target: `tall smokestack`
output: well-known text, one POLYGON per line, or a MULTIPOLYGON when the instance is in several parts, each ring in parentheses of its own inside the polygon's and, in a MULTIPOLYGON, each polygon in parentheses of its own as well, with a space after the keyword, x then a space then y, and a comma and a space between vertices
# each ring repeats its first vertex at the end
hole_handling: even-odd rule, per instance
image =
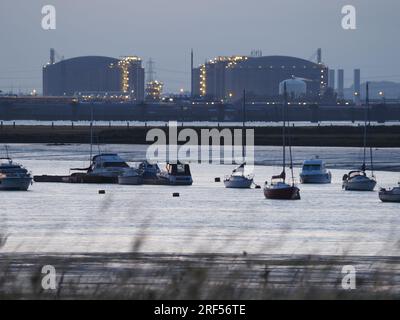
POLYGON ((354 72, 354 101, 356 105, 360 105, 361 103, 361 76, 360 69, 355 69, 354 72))
POLYGON ((52 48, 50 50, 50 64, 54 64, 55 62, 55 50, 56 49, 52 48))
POLYGON ((338 98, 340 99, 344 99, 344 71, 343 69, 339 69, 338 72, 338 88, 337 90, 338 94, 338 98))
POLYGON ((194 77, 193 73, 194 67, 194 56, 193 49, 191 49, 191 96, 193 99, 194 93, 194 77))
POLYGON ((318 64, 322 64, 322 49, 320 48, 318 48, 317 53, 317 60, 318 64))
POLYGON ((335 70, 331 69, 330 71, 329 69, 328 80, 328 87, 334 90, 335 90, 335 70))

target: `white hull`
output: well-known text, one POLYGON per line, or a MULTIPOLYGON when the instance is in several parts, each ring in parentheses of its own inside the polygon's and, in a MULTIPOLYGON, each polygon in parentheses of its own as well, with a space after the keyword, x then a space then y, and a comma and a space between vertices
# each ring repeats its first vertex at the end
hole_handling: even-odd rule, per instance
POLYGON ((311 174, 305 175, 307 174, 302 174, 300 175, 300 179, 302 184, 330 184, 331 182, 331 174, 329 173, 323 173, 319 174, 311 174))
POLYGON ((178 185, 185 186, 189 186, 193 184, 193 180, 191 176, 175 176, 167 174, 160 174, 160 179, 166 181, 166 183, 165 184, 177 186, 178 185))
POLYGON ((32 182, 32 178, 28 177, 24 178, 6 178, 0 179, 0 190, 12 190, 23 191, 27 191, 32 182))
POLYGON ((251 187, 253 183, 253 178, 249 178, 242 176, 230 176, 229 178, 224 180, 224 184, 226 188, 235 188, 242 189, 251 188, 251 187))
POLYGON ((366 177, 363 179, 354 179, 348 180, 343 182, 343 189, 347 191, 373 191, 376 185, 376 181, 372 179, 366 177))
POLYGON ((400 187, 398 187, 391 190, 387 190, 383 189, 379 192, 379 197, 382 202, 393 202, 400 203, 400 187))

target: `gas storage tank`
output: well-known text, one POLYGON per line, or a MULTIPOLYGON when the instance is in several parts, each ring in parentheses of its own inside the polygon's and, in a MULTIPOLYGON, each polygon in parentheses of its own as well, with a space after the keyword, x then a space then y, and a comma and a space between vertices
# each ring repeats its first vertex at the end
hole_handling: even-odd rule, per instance
POLYGON ((284 86, 286 82, 286 84, 287 92, 289 96, 300 97, 306 95, 307 91, 307 87, 306 82, 302 79, 293 77, 293 78, 282 81, 279 85, 279 94, 283 96, 284 90, 284 86))

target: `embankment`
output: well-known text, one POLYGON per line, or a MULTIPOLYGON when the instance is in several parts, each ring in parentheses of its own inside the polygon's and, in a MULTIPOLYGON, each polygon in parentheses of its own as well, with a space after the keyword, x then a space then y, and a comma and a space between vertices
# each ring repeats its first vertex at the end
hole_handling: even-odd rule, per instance
MULTIPOLYGON (((0 128, 0 143, 88 143, 90 139, 90 128, 86 126, 32 126, 26 125, 14 126, 4 126, 0 128)), ((363 131, 363 127, 339 126, 296 126, 291 128, 291 141, 294 146, 315 146, 358 147, 362 145, 363 141, 362 135, 363 131)), ((151 127, 109 126, 97 126, 93 128, 95 142, 111 144, 149 144, 153 141, 146 141, 146 136, 151 127)), ((374 147, 400 147, 400 126, 382 126, 369 127, 369 144, 374 147)), ((282 143, 281 128, 277 127, 254 127, 255 137, 255 145, 263 145, 276 146, 282 143)), ((210 128, 205 128, 195 127, 190 129, 194 129, 199 135, 202 129, 210 130, 210 128)), ((168 127, 157 127, 165 131, 168 138, 168 127)), ((219 129, 226 128, 230 130, 237 129, 230 127, 220 127, 219 129)), ((190 127, 179 127, 179 130, 190 127)))

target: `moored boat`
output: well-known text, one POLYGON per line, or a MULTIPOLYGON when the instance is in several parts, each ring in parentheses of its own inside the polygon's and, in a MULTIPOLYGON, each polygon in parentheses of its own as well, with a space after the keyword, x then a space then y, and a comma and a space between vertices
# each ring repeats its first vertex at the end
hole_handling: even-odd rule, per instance
POLYGON ((382 202, 391 202, 400 203, 400 184, 399 182, 399 186, 389 189, 382 188, 379 193, 379 197, 382 202))
POLYGON ((143 172, 135 168, 130 168, 130 169, 123 173, 122 175, 118 176, 118 183, 121 185, 139 185, 143 184, 143 172))
POLYGON ((174 185, 192 185, 193 181, 191 173, 189 164, 184 164, 179 162, 174 164, 167 163, 165 170, 161 171, 158 175, 161 181, 161 184, 174 185))
MULTIPOLYGON (((301 200, 300 189, 295 185, 294 180, 293 166, 292 151, 290 141, 290 133, 286 131, 286 124, 287 120, 286 111, 288 103, 287 98, 287 90, 286 83, 284 83, 284 102, 282 107, 283 121, 282 131, 283 145, 282 165, 283 169, 280 175, 273 176, 269 185, 266 181, 264 188, 264 195, 267 199, 280 200, 301 200), (292 182, 291 184, 286 183, 286 140, 288 136, 289 143, 290 167, 292 182)), ((289 123, 288 126, 289 129, 289 123)))
POLYGON ((249 175, 245 175, 244 171, 245 167, 245 162, 238 167, 233 170, 231 175, 225 177, 224 180, 224 184, 226 188, 236 188, 240 189, 251 188, 254 182, 254 175, 250 174, 249 175))
POLYGON ((367 146, 367 127, 367 123, 369 120, 369 82, 366 85, 366 102, 365 115, 364 132, 363 155, 363 163, 360 170, 353 170, 343 176, 342 190, 351 191, 373 191, 377 183, 376 179, 374 175, 373 164, 373 154, 371 146, 370 149, 371 177, 368 176, 366 172, 367 170, 366 162, 367 146))
POLYGON ((347 191, 372 191, 374 190, 377 183, 374 177, 368 177, 366 174, 365 170, 354 170, 356 171, 351 171, 343 177, 343 183, 342 188, 347 191))
POLYGON ((86 171, 84 172, 75 172, 68 176, 49 176, 51 175, 34 176, 34 181, 36 182, 77 183, 100 184, 114 184, 118 183, 118 177, 130 171, 130 166, 120 157, 116 154, 100 154, 95 156, 91 160, 91 165, 87 168, 72 168, 71 171, 86 171))
MULTIPOLYGON (((108 177, 113 177, 117 178, 118 176, 122 175, 127 172, 131 169, 127 163, 117 154, 100 154, 93 157, 92 162, 90 166, 87 171, 87 175, 91 176, 108 177)), ((70 169, 73 170, 86 170, 86 169, 70 169)))
POLYGON ((290 185, 285 182, 285 172, 278 176, 274 176, 272 179, 271 184, 266 183, 264 189, 264 193, 265 197, 269 199, 282 200, 300 200, 301 198, 300 193, 300 189, 296 186, 294 184, 290 185))
MULTIPOLYGON (((245 175, 244 170, 245 172, 246 160, 246 153, 245 151, 246 147, 245 143, 245 139, 243 137, 242 146, 242 153, 243 163, 232 171, 232 172, 229 176, 225 176, 224 181, 224 185, 226 188, 249 189, 254 183, 254 174, 245 175)), ((246 115, 246 92, 244 89, 243 94, 243 114, 242 135, 245 131, 246 115)))
POLYGON ((325 164, 322 160, 317 158, 315 159, 307 160, 303 162, 303 166, 300 175, 300 180, 302 184, 330 184, 332 177, 331 172, 326 169, 325 164))
POLYGON ((32 182, 32 177, 28 170, 21 165, 13 162, 11 158, 8 155, 8 150, 6 146, 7 158, 0 158, 0 160, 7 160, 4 162, 0 163, 0 190, 27 191, 32 182))
POLYGON ((138 168, 141 172, 143 184, 159 184, 159 175, 161 171, 157 163, 152 163, 146 160, 140 163, 138 168))

